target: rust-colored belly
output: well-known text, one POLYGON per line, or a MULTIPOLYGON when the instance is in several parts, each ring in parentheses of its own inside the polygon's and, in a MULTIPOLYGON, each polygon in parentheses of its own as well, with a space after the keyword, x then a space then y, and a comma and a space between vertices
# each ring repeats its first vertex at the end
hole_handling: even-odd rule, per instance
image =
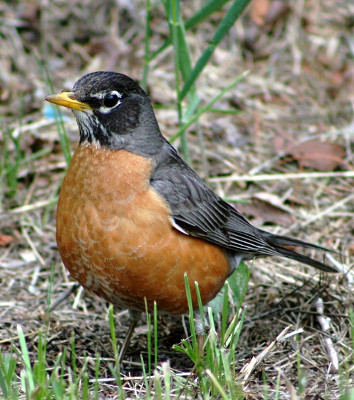
POLYGON ((223 251, 218 247, 180 233, 172 227, 168 206, 149 185, 151 163, 147 159, 124 151, 111 151, 97 148, 93 146, 80 146, 75 153, 61 188, 57 214, 57 243, 64 264, 74 278, 80 282, 83 286, 111 303, 141 310, 145 309, 144 297, 150 308, 156 300, 158 311, 179 314, 188 310, 183 273, 187 272, 192 291, 194 306, 197 306, 193 281, 198 281, 203 303, 210 301, 221 288, 229 272, 229 267, 223 251))

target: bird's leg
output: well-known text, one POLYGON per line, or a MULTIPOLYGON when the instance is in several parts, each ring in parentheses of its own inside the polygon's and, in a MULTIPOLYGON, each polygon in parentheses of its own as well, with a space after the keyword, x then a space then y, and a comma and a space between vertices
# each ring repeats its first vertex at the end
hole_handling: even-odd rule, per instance
POLYGON ((127 350, 130 344, 131 338, 133 334, 136 327, 137 323, 141 316, 141 312, 136 310, 129 310, 130 320, 130 324, 125 338, 118 357, 119 364, 122 364, 124 358, 127 350))

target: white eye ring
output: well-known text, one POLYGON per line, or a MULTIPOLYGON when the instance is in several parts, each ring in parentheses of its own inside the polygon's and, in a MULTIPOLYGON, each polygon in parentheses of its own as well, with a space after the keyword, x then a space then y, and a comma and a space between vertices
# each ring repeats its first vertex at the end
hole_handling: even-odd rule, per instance
POLYGON ((107 113, 121 104, 122 101, 120 99, 122 98, 122 94, 117 91, 113 91, 109 93, 103 98, 103 104, 104 105, 99 108, 100 112, 105 113, 107 113))

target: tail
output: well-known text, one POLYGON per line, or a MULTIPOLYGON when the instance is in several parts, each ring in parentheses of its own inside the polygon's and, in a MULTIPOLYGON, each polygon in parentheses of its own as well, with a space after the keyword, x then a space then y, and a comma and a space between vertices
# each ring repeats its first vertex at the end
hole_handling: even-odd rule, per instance
POLYGON ((284 236, 276 235, 261 230, 260 233, 264 240, 281 256, 298 261, 302 263, 319 269, 327 272, 338 273, 339 271, 335 268, 322 262, 316 260, 304 255, 298 253, 283 246, 296 246, 306 248, 311 248, 328 252, 337 253, 320 246, 311 244, 300 240, 284 236))

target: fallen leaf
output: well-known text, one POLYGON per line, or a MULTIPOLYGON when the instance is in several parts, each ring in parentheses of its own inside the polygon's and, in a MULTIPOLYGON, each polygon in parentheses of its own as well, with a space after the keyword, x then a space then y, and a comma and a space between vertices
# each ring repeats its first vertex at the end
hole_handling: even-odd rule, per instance
POLYGON ((267 223, 284 226, 289 225, 293 222, 293 217, 287 212, 283 210, 278 207, 258 198, 252 198, 251 203, 241 203, 237 205, 237 209, 242 213, 257 220, 257 224, 263 224, 267 223))
POLYGON ((298 162, 301 167, 306 167, 321 171, 331 171, 337 168, 342 162, 345 155, 345 150, 341 145, 334 143, 327 143, 316 140, 311 140, 293 147, 289 152, 298 162))
POLYGON ((0 246, 5 246, 9 244, 14 240, 13 236, 8 235, 0 234, 0 246))
POLYGON ((269 0, 255 0, 250 4, 252 4, 250 14, 252 21, 258 25, 263 25, 265 21, 265 19, 269 10, 270 4, 269 0))
POLYGON ((350 256, 354 255, 354 243, 351 243, 348 248, 348 251, 349 255, 352 255, 350 256))

